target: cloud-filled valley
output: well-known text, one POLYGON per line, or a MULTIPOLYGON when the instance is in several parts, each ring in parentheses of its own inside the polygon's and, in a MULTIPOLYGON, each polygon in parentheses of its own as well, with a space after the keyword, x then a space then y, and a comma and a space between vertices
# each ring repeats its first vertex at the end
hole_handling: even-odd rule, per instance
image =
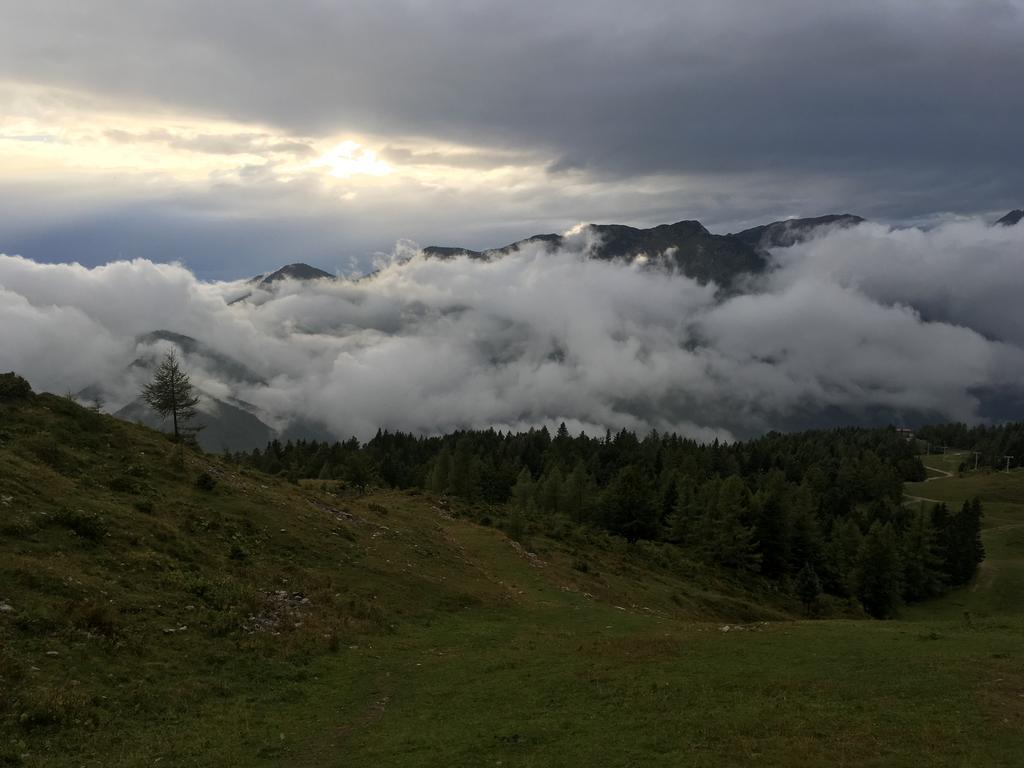
POLYGON ((856 421, 889 423, 941 419, 977 421, 987 415, 985 400, 997 394, 1019 396, 1024 378, 1024 307, 1014 301, 1024 243, 1024 226, 996 227, 968 218, 923 231, 870 224, 825 231, 805 242, 771 251, 768 271, 747 277, 739 292, 725 292, 645 263, 587 259, 587 237, 568 238, 556 253, 536 244, 491 260, 427 258, 406 244, 365 278, 279 282, 265 289, 244 282, 201 282, 184 267, 136 259, 88 269, 74 263, 41 264, 16 256, 0 256, 0 370, 20 371, 36 388, 66 393, 100 384, 109 411, 134 399, 144 372, 130 366, 134 360, 163 351, 172 342, 145 334, 160 330, 192 337, 200 346, 184 355, 195 382, 212 397, 245 404, 277 430, 296 422, 316 425, 335 437, 370 437, 379 428, 435 433, 463 427, 525 428, 565 421, 571 430, 672 430, 702 439, 739 437, 772 429, 856 421))

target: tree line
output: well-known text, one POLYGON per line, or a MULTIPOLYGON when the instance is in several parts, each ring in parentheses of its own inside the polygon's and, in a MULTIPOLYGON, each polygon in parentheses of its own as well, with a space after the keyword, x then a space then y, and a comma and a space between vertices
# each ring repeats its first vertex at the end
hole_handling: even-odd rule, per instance
POLYGON ((597 437, 570 434, 563 423, 553 436, 546 428, 517 433, 483 430, 428 437, 380 430, 370 442, 272 441, 264 448, 234 458, 270 474, 344 482, 360 491, 372 483, 459 497, 490 511, 513 536, 533 526, 549 532, 571 527, 598 528, 626 539, 666 542, 683 549, 686 554, 749 577, 759 577, 798 594, 810 610, 829 597, 857 601, 874 617, 893 616, 901 603, 924 599, 970 580, 983 556, 980 540, 981 505, 976 500, 959 510, 904 504, 902 483, 923 480, 926 473, 913 445, 892 429, 849 428, 791 434, 772 433, 746 442, 704 444, 673 434, 652 433, 642 438, 626 430, 597 437))
MULTIPOLYGON (((977 452, 977 465, 979 469, 998 470, 1008 467, 1006 457, 1012 457, 1009 462, 1009 467, 1020 467, 1024 461, 1024 423, 1015 422, 998 425, 969 426, 962 423, 955 423, 923 427, 917 431, 917 437, 928 442, 933 446, 946 446, 973 453, 977 452)), ((971 456, 969 460, 962 463, 961 470, 972 470, 975 465, 975 457, 971 456)))

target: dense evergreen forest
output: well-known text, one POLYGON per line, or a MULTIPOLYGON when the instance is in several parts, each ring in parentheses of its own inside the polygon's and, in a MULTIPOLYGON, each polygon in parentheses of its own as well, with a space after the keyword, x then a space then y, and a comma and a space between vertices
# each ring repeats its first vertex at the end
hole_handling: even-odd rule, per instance
POLYGON ((944 505, 931 509, 903 503, 903 482, 924 480, 925 472, 914 445, 894 430, 852 428, 791 434, 772 433, 748 442, 703 444, 672 434, 653 433, 641 439, 626 430, 600 438, 570 435, 563 424, 553 437, 546 428, 517 434, 492 431, 462 431, 436 438, 381 431, 367 443, 271 442, 266 449, 234 457, 266 473, 343 482, 358 493, 371 483, 459 497, 481 509, 482 521, 499 523, 516 539, 533 528, 561 537, 569 530, 601 530, 632 542, 647 540, 674 545, 689 556, 798 594, 811 613, 827 602, 857 601, 874 617, 891 617, 902 603, 924 599, 970 580, 983 556, 980 540, 981 507, 977 501, 951 513, 944 505))
MULTIPOLYGON (((1024 463, 1024 421, 992 426, 979 426, 971 427, 962 423, 956 423, 924 427, 918 431, 917 435, 920 439, 928 441, 933 447, 946 446, 977 453, 978 468, 1003 469, 1007 466, 1007 457, 1011 457, 1009 466, 1016 467, 1024 463)), ((973 469, 976 458, 972 456, 964 465, 962 469, 973 469)))

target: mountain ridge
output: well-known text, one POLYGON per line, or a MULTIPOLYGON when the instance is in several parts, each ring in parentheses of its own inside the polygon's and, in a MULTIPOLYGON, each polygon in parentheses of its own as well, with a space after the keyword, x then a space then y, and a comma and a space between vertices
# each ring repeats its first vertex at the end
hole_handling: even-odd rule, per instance
POLYGON ((273 284, 287 279, 303 281, 322 279, 334 279, 335 275, 303 262, 295 262, 283 266, 270 274, 260 275, 251 278, 249 282, 265 288, 273 284))
MULTIPOLYGON (((582 246, 590 258, 607 261, 648 257, 653 265, 675 269, 703 284, 712 282, 729 289, 744 275, 756 275, 767 270, 767 250, 772 247, 784 247, 809 238, 820 227, 854 226, 865 221, 862 217, 844 213, 774 222, 734 233, 722 235, 713 234, 698 220, 685 220, 643 228, 617 224, 587 224, 583 229, 594 236, 593 241, 582 246)), ((563 248, 579 250, 572 236, 555 234, 537 234, 501 247, 481 251, 453 246, 427 246, 421 250, 426 257, 445 259, 461 256, 483 260, 501 257, 527 246, 542 243, 549 252, 563 248)))
POLYGON ((1016 226, 1024 217, 1024 209, 1016 209, 1011 211, 995 222, 995 225, 1008 226, 1016 226))
POLYGON ((846 228, 866 222, 865 218, 852 214, 844 213, 842 214, 830 214, 816 217, 781 220, 747 229, 730 235, 759 249, 765 250, 776 247, 788 247, 803 241, 812 236, 815 230, 823 227, 838 228, 846 228))

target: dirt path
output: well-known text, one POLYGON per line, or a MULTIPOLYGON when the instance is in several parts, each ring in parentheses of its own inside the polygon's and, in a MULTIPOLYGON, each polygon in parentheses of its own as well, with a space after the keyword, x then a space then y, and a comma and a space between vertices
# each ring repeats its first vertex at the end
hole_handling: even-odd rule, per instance
POLYGON ((943 503, 941 500, 924 497, 916 496, 914 495, 904 494, 904 505, 908 502, 918 502, 943 503))
POLYGON ((926 478, 924 482, 929 482, 937 480, 949 478, 954 476, 953 473, 943 469, 926 465, 924 465, 925 469, 941 473, 941 476, 937 477, 930 477, 926 478))
MULTIPOLYGON (((938 467, 924 465, 925 469, 940 473, 939 476, 925 478, 924 483, 938 480, 942 480, 954 477, 954 473, 938 467)), ((942 503, 941 500, 913 495, 908 494, 904 494, 904 504, 911 502, 917 502, 942 503)), ((961 454, 953 454, 952 455, 958 456, 961 454)))

